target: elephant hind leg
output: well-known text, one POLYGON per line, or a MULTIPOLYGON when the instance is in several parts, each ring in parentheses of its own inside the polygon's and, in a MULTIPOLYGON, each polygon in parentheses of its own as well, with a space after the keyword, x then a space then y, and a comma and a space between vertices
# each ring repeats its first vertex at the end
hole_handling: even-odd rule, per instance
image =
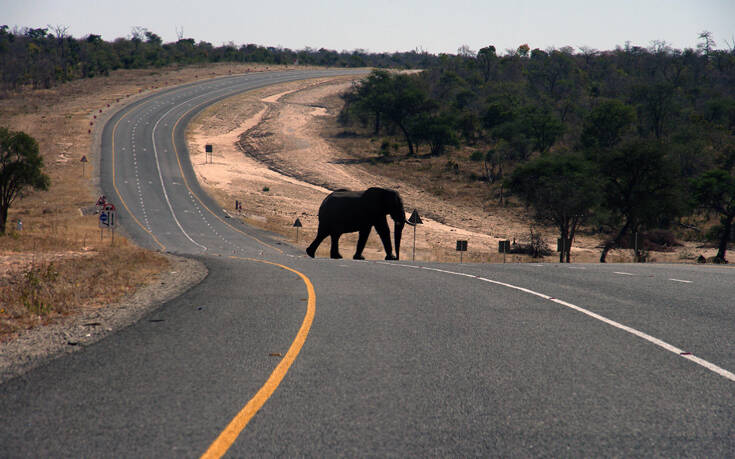
POLYGON ((306 249, 306 253, 313 259, 317 250, 322 241, 330 234, 325 231, 323 231, 320 226, 318 230, 317 236, 310 246, 306 249))
POLYGON ((341 259, 342 257, 339 252, 339 239, 341 235, 341 233, 332 233, 331 236, 331 244, 330 257, 334 259, 341 259))

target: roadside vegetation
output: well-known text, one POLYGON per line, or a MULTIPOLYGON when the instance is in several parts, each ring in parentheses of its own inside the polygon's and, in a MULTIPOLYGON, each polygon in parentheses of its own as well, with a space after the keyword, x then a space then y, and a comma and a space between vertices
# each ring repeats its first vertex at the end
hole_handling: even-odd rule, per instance
MULTIPOLYGON (((675 245, 676 237, 717 243, 718 252, 713 262, 726 262, 726 249, 732 240, 735 169, 735 50, 717 50, 708 32, 701 33, 699 49, 676 50, 659 41, 646 48, 627 46, 611 51, 599 51, 587 48, 531 49, 525 44, 500 56, 492 45, 475 53, 463 47, 458 55, 444 55, 422 72, 410 74, 377 70, 344 95, 345 106, 340 116, 344 136, 373 139, 372 159, 390 171, 392 163, 405 174, 434 171, 434 178, 447 173, 468 186, 487 210, 516 203, 526 206, 534 218, 556 227, 566 249, 581 227, 604 238, 600 259, 603 263, 611 248, 637 247, 636 259, 644 261, 647 248, 675 245), (640 244, 633 241, 637 234, 643 235, 640 244)), ((441 196, 442 185, 433 181, 428 187, 441 196)))

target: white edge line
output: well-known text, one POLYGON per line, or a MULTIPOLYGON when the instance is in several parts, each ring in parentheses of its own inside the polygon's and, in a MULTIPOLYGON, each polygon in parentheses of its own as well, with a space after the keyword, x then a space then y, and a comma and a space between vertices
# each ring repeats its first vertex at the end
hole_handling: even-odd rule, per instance
POLYGON ((685 280, 671 278, 667 280, 676 282, 685 283, 693 283, 693 281, 685 280))
POLYGON ((625 272, 612 272, 615 274, 631 276, 634 276, 634 274, 625 272))
MULTIPOLYGON (((699 365, 734 382, 735 382, 735 374, 710 362, 685 351, 662 340, 640 331, 612 320, 593 312, 575 305, 532 290, 511 284, 463 273, 421 266, 421 269, 474 278, 490 283, 506 287, 526 293, 545 299, 574 310, 643 339, 664 349, 699 365)), ((394 264, 394 266, 408 266, 402 265, 394 264)), ((622 274, 633 275, 629 273, 617 273, 622 274)), ((384 264, 391 265, 389 262, 384 264)))

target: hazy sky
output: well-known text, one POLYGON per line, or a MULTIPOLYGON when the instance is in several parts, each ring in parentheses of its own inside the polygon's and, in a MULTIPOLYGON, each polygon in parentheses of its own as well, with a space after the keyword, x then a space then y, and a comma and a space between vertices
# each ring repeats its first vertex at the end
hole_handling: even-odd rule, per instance
POLYGON ((211 42, 215 47, 231 41, 238 45, 250 43, 299 49, 307 47, 340 50, 365 49, 374 52, 406 51, 420 48, 433 53, 456 53, 459 46, 468 45, 473 51, 493 43, 499 52, 527 43, 532 48, 587 46, 602 50, 612 49, 629 41, 634 45, 648 47, 653 40, 664 40, 676 48, 696 47, 698 33, 709 30, 720 49, 732 46, 735 39, 735 0, 617 0, 491 1, 461 0, 446 1, 418 0, 307 1, 301 0, 116 0, 0 0, 0 25, 38 27, 65 25, 76 38, 92 33, 102 35, 105 40, 128 36, 133 26, 143 27, 161 36, 165 42, 177 40, 177 30, 183 29, 184 37, 211 42))

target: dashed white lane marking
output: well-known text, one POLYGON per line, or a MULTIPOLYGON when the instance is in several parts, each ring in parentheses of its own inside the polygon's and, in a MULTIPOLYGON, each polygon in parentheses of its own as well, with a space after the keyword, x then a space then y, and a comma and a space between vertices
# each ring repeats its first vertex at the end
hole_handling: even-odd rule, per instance
MULTIPOLYGON (((478 279, 478 280, 524 292, 569 308, 576 311, 645 340, 679 356, 691 361, 705 368, 730 380, 735 382, 735 374, 708 361, 694 355, 646 333, 625 325, 573 304, 529 289, 511 284, 469 274, 427 267, 420 267, 426 270, 478 279)), ((395 263, 376 262, 379 264, 383 264, 391 266, 410 267, 415 266, 395 263)), ((622 273, 630 275, 630 273, 622 273)))
POLYGON ((614 272, 614 274, 625 275, 630 276, 634 276, 634 274, 625 272, 614 272))
POLYGON ((155 142, 155 135, 156 129, 161 119, 162 119, 176 107, 173 107, 163 115, 155 124, 152 130, 151 138, 156 165, 164 197, 173 218, 176 224, 187 239, 206 252, 207 247, 197 242, 186 232, 176 216, 168 196, 161 170, 155 142))
POLYGON ((577 267, 569 266, 568 269, 585 270, 588 268, 582 267, 577 267))
POLYGON ((693 281, 685 280, 671 278, 667 280, 676 282, 685 283, 693 283, 693 281))

